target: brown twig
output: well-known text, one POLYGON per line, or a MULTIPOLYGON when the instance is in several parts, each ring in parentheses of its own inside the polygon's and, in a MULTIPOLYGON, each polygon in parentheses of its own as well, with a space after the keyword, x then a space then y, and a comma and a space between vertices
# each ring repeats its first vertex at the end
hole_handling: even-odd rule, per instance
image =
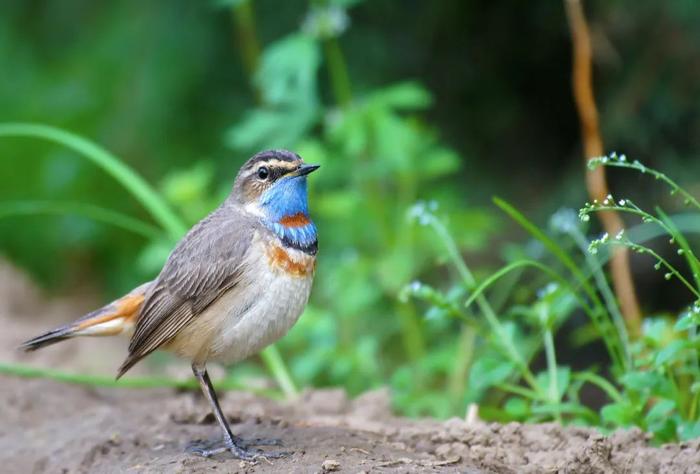
MULTIPOLYGON (((573 93, 581 124, 582 136, 586 161, 603 155, 603 145, 599 129, 598 115, 592 87, 592 56, 590 35, 581 0, 564 0, 572 37, 573 59, 572 77, 573 93)), ((629 257, 627 249, 620 246, 613 249, 610 267, 615 292, 620 303, 621 309, 631 336, 635 337, 639 335, 641 324, 641 314, 635 291, 629 264, 629 257)), ((590 198, 602 202, 609 193, 604 167, 601 166, 586 174, 586 184, 590 198)), ((624 228, 624 224, 618 213, 611 211, 597 213, 605 230, 610 236, 615 236, 624 228)))

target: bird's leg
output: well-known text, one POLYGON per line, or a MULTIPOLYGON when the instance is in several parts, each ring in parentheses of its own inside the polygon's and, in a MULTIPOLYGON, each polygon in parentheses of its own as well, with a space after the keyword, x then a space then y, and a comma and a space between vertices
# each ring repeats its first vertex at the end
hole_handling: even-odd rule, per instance
POLYGON ((193 364, 192 367, 193 372, 198 381, 203 392, 211 406, 215 417, 223 431, 223 443, 193 443, 188 447, 188 451, 205 457, 209 457, 221 453, 228 451, 232 453, 234 457, 244 460, 252 461, 265 458, 278 458, 286 455, 288 453, 278 452, 267 452, 257 449, 250 449, 250 446, 271 445, 280 445, 279 440, 270 440, 260 439, 245 441, 233 434, 227 421, 220 407, 216 393, 204 365, 193 364))

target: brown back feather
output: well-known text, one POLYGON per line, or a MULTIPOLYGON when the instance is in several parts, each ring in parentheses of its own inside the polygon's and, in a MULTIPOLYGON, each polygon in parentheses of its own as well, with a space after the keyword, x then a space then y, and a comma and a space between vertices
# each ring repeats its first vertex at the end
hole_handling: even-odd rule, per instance
POLYGON ((217 299, 240 282, 243 263, 254 233, 260 226, 257 219, 245 213, 234 203, 227 201, 192 228, 173 250, 160 274, 147 295, 129 346, 129 355, 118 371, 117 379, 144 357, 166 343, 217 299))

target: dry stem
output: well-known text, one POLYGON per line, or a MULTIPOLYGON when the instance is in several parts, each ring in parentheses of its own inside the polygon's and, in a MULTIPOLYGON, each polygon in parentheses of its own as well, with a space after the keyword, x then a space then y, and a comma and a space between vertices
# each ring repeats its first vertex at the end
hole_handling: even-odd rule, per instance
MULTIPOLYGON (((589 30, 580 0, 564 0, 572 36, 573 58, 573 93, 581 124, 584 152, 586 161, 604 154, 592 84, 591 44, 589 30)), ((629 255, 627 249, 621 246, 614 248, 610 266, 615 291, 630 334, 633 338, 639 335, 641 324, 641 314, 635 291, 629 264, 629 255)), ((602 202, 609 193, 604 167, 601 166, 586 174, 586 184, 590 198, 602 202)), ((616 235, 624 228, 624 224, 618 213, 613 210, 597 213, 605 230, 611 236, 616 235)))

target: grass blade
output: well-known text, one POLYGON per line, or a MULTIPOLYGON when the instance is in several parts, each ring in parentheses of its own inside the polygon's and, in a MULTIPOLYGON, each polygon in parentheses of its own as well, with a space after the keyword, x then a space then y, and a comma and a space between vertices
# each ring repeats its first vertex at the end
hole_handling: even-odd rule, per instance
MULTIPOLYGON (((35 367, 23 364, 16 364, 0 363, 0 374, 8 376, 49 379, 71 384, 117 388, 144 389, 163 388, 186 389, 199 390, 199 384, 194 378, 190 378, 181 380, 172 378, 151 376, 147 377, 125 377, 116 381, 113 377, 105 376, 77 374, 49 369, 35 367)), ((220 390, 246 390, 273 398, 279 398, 279 392, 248 387, 236 382, 229 377, 213 384, 220 390)))
POLYGON ((162 234, 160 229, 150 224, 122 213, 109 209, 84 203, 72 202, 38 201, 12 201, 0 203, 0 219, 13 216, 48 215, 79 215, 97 221, 115 226, 140 235, 149 239, 158 239, 162 234))
POLYGON ((275 345, 271 345, 262 351, 260 355, 265 364, 275 379, 287 398, 295 398, 299 393, 277 347, 275 345))
POLYGON ((139 175, 122 161, 102 147, 75 134, 53 127, 41 124, 27 123, 0 123, 0 137, 23 137, 43 139, 60 144, 75 151, 91 161, 105 171, 129 191, 151 214, 173 239, 178 239, 185 233, 187 229, 182 221, 170 208, 162 197, 139 175))
POLYGON ((620 369, 624 369, 627 364, 620 338, 615 327, 605 309, 595 290, 574 260, 552 239, 531 222, 521 213, 502 199, 495 197, 493 200, 496 205, 534 237, 541 242, 550 253, 566 267, 592 302, 595 309, 589 315, 594 325, 603 339, 614 365, 620 369))

